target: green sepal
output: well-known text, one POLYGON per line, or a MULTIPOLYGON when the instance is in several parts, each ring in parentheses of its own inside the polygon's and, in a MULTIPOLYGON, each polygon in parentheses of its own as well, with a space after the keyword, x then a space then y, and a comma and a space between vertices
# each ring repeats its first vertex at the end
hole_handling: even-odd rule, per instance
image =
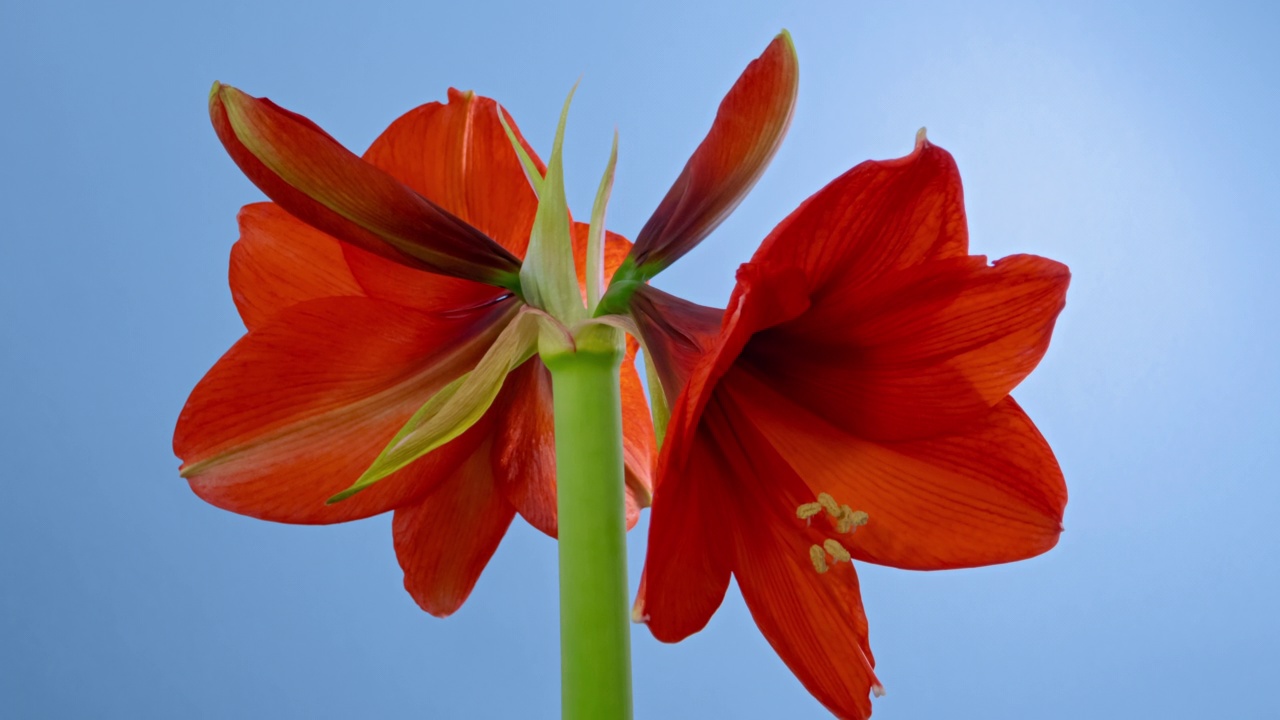
POLYGON ((498 117, 509 141, 520 162, 528 181, 536 196, 541 197, 544 178, 541 171, 507 121, 505 109, 499 106, 498 111, 498 117))
POLYGON ((670 418, 670 408, 667 402, 666 393, 650 353, 645 349, 644 356, 646 375, 652 420, 655 433, 656 449, 660 450, 662 445, 670 418))
POLYGON ((593 205, 589 228, 586 255, 586 273, 587 307, 589 313, 593 312, 599 301, 605 285, 604 271, 605 241, 606 236, 605 221, 606 211, 613 187, 618 147, 618 134, 615 129, 610 157, 598 189, 593 205))
POLYGON ((587 317, 578 283, 572 249, 571 224, 564 187, 562 148, 568 113, 576 85, 564 103, 542 186, 530 241, 520 273, 522 288, 528 303, 547 312, 566 325, 587 317))

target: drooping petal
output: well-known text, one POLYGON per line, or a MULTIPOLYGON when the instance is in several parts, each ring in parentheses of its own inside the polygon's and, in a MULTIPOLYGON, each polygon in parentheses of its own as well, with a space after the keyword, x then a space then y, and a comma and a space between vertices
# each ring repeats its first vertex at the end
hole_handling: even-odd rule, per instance
POLYGON ((637 236, 631 258, 645 277, 651 277, 689 251, 723 221, 741 201, 759 178, 777 150, 790 123, 798 87, 798 59, 789 34, 785 32, 778 35, 760 56, 751 62, 722 101, 710 130, 652 216, 637 236))
MULTIPOLYGON (((870 439, 897 440, 930 437, 981 418, 1032 371, 1047 350, 1055 320, 1064 306, 1070 272, 1060 263, 1033 256, 1012 256, 988 266, 983 257, 965 257, 928 262, 884 274, 874 282, 829 293, 800 317, 754 334, 738 362, 766 377, 781 393, 853 435, 870 439)), ((769 293, 746 293, 744 303, 774 303, 769 293)))
MULTIPOLYGON (((510 375, 491 412, 495 416, 494 471, 498 487, 526 521, 551 537, 557 537, 557 509, 555 464, 553 395, 550 373, 538 358, 532 358, 510 375)), ((622 387, 625 478, 627 485, 628 530, 638 521, 639 508, 648 507, 651 497, 652 429, 644 396, 634 364, 635 346, 630 344, 622 366, 622 387)))
POLYGON ((313 226, 344 241, 402 264, 505 287, 515 287, 519 264, 515 256, 480 231, 425 198, 387 174, 348 151, 312 122, 267 100, 252 97, 228 86, 215 85, 210 97, 210 112, 214 127, 230 155, 253 182, 283 208, 313 226))
POLYGON ((654 637, 663 642, 677 642, 702 629, 722 602, 729 583, 732 563, 728 521, 732 508, 727 489, 723 483, 729 470, 714 441, 703 432, 675 453, 670 452, 672 443, 685 441, 683 437, 674 439, 663 448, 662 463, 677 459, 679 466, 659 467, 660 483, 655 492, 650 514, 649 538, 641 584, 633 611, 633 619, 647 624, 654 637))
POLYGON ((650 506, 653 486, 652 467, 654 460, 654 428, 644 390, 636 366, 636 358, 639 347, 638 342, 628 337, 620 372, 624 463, 629 505, 627 528, 633 527, 638 518, 638 509, 650 506), (633 514, 629 511, 633 503, 637 512, 633 514))
POLYGON ((427 312, 450 312, 483 305, 510 294, 507 290, 477 282, 427 272, 396 263, 344 243, 343 254, 353 276, 366 295, 427 312))
POLYGON ((654 362, 668 403, 673 405, 700 358, 714 346, 719 332, 724 311, 699 305, 667 293, 649 285, 638 288, 631 301, 631 312, 649 354, 654 362))
MULTIPOLYGON (((396 554, 405 575, 405 588, 423 610, 437 617, 445 617, 456 611, 468 597, 514 517, 515 511, 497 488, 491 470, 489 441, 480 444, 470 456, 430 494, 415 504, 397 509, 394 516, 393 529, 396 554)), ((475 431, 488 434, 488 426, 480 426, 475 431)))
POLYGON ((1063 475, 1048 444, 1012 398, 1005 398, 982 419, 968 423, 953 435, 906 442, 875 442, 843 432, 804 408, 765 379, 735 369, 722 380, 716 394, 733 398, 733 403, 808 486, 813 496, 823 491, 869 515, 869 522, 850 537, 847 547, 856 559, 910 569, 942 569, 988 565, 1025 559, 1047 551, 1057 543, 1067 496, 1063 475))
POLYGON ((516 509, 527 522, 550 537, 557 537, 557 508, 555 470, 554 420, 550 373, 537 357, 529 360, 509 376, 491 414, 495 415, 495 440, 492 450, 496 487, 516 509))
POLYGON ((362 296, 364 292, 353 276, 344 258, 340 242, 297 219, 272 202, 244 205, 238 216, 241 238, 232 246, 229 276, 232 296, 247 328, 252 330, 263 325, 278 311, 303 301, 327 297, 362 296))
POLYGON ((462 459, 448 446, 348 502, 327 507, 324 500, 353 483, 412 414, 440 388, 474 366, 511 314, 513 302, 454 316, 429 315, 370 298, 342 297, 312 300, 286 308, 234 345, 196 387, 179 417, 173 447, 184 463, 182 472, 198 495, 214 505, 239 513, 282 522, 303 523, 337 522, 378 514, 417 497, 462 459))
POLYGON ((806 200, 771 232, 754 255, 752 262, 770 268, 794 267, 803 271, 809 293, 819 301, 838 289, 854 287, 872 281, 884 273, 932 259, 942 259, 967 255, 968 239, 959 172, 950 154, 920 137, 912 154, 895 160, 860 163, 806 200))
POLYGON ((705 427, 724 455, 735 480, 730 515, 734 574, 755 622, 771 645, 809 692, 838 717, 863 719, 871 716, 870 694, 883 692, 876 677, 856 573, 851 563, 831 559, 827 571, 819 573, 811 558, 811 547, 836 538, 819 522, 809 523, 796 517, 796 507, 814 500, 814 495, 750 425, 744 423, 742 413, 730 402, 715 400, 706 409, 705 427))

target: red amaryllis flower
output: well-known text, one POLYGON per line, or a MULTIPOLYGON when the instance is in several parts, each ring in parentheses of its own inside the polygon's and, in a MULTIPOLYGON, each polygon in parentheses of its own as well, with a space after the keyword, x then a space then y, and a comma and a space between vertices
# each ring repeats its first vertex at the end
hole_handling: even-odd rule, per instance
MULTIPOLYGON (((226 86, 215 86, 209 103, 214 126, 232 158, 274 202, 247 205, 239 216, 241 236, 232 251, 229 283, 249 333, 230 349, 196 387, 179 417, 173 444, 193 491, 218 507, 250 516, 287 523, 335 523, 394 511, 394 543, 408 590, 424 610, 442 617, 461 606, 516 513, 549 536, 557 534, 552 405, 549 373, 538 357, 511 353, 491 384, 496 395, 438 439, 437 447, 340 503, 325 502, 354 484, 430 398, 457 390, 460 377, 481 372, 482 358, 515 334, 527 309, 516 294, 538 202, 491 99, 450 90, 448 104, 428 103, 397 119, 360 158, 349 152, 307 119, 226 86)), ((652 429, 638 376, 629 357, 622 372, 629 524, 648 501, 652 429)), ((612 235, 605 264, 616 269, 630 244, 612 235)), ((587 226, 578 224, 573 232, 581 269, 587 226)), ((537 169, 546 168, 521 138, 537 169)))
POLYGON ((705 627, 735 575, 755 622, 786 664, 819 701, 842 718, 866 718, 872 713, 868 692, 879 692, 853 559, 910 569, 962 568, 1024 559, 1055 546, 1066 501, 1064 480, 1049 446, 1009 393, 1041 360, 1063 303, 1070 273, 1056 261, 1021 254, 993 263, 969 254, 960 180, 951 156, 921 136, 913 153, 895 161, 863 163, 823 188, 781 223, 743 269, 717 335, 707 332, 716 315, 646 289, 630 305, 643 337, 672 382, 687 380, 674 408, 659 462, 647 559, 635 613, 660 640, 675 642, 705 627))

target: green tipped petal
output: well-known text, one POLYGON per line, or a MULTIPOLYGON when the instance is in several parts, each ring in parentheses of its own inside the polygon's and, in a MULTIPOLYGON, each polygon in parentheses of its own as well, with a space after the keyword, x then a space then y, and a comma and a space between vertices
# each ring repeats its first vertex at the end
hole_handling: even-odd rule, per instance
POLYGON ((525 307, 506 327, 474 369, 443 388, 415 413, 360 478, 349 488, 331 497, 327 502, 331 504, 348 498, 456 438, 477 422, 492 404, 502 387, 507 375, 533 355, 537 348, 540 327, 546 314, 525 307))

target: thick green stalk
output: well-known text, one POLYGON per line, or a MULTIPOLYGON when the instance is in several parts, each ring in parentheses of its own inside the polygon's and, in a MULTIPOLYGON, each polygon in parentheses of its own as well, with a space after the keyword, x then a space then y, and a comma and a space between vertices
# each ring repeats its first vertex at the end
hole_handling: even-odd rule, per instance
POLYGON ((619 380, 622 347, 584 348, 580 344, 577 352, 543 357, 552 374, 555 413, 561 609, 562 717, 566 720, 627 720, 632 717, 625 533, 625 514, 621 406, 619 380))

